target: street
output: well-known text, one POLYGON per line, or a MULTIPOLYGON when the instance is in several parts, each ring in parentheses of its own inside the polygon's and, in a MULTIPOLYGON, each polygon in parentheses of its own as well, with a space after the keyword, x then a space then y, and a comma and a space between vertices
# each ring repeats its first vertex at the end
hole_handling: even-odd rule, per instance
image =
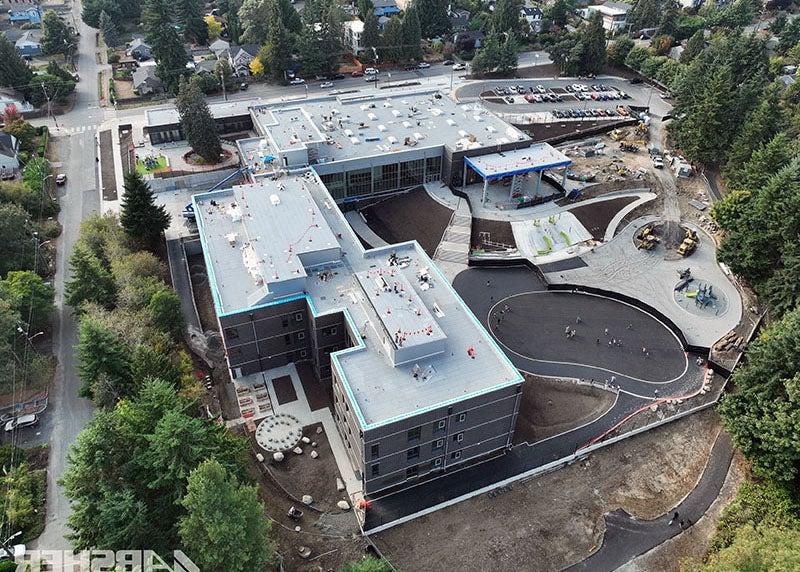
MULTIPOLYGON (((68 276, 68 257, 78 236, 80 221, 100 208, 96 162, 97 147, 94 130, 67 136, 59 135, 58 130, 53 130, 52 146, 59 161, 54 164, 54 171, 67 173, 68 181, 64 187, 59 187, 61 210, 59 218, 63 231, 57 242, 55 286, 56 317, 54 321, 54 350, 59 362, 50 393, 50 406, 46 413, 50 447, 47 490, 47 514, 44 532, 30 547, 42 550, 70 549, 72 545, 64 538, 67 533, 66 520, 69 513, 69 503, 57 482, 66 467, 68 449, 94 413, 91 401, 78 396, 80 381, 75 369, 74 348, 77 342, 76 323, 70 308, 64 305, 64 284, 68 276)), ((77 59, 82 79, 77 85, 77 98, 75 110, 65 116, 71 122, 76 121, 95 125, 102 120, 100 109, 89 109, 97 93, 97 65, 95 61, 94 31, 80 22, 80 4, 76 3, 73 8, 81 28, 80 47, 77 59)), ((47 121, 48 126, 53 127, 52 119, 47 121)))

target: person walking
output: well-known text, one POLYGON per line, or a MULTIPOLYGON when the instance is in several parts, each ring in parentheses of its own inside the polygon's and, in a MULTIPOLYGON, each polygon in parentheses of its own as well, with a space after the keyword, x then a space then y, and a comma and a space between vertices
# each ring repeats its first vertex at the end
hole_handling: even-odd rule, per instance
POLYGON ((677 521, 679 517, 679 514, 676 510, 668 524, 668 526, 670 526, 674 523, 673 522, 677 521))
POLYGON ((576 316, 576 324, 580 324, 581 322, 582 321, 580 316, 576 316))
POLYGON ((608 328, 605 328, 604 333, 607 336, 609 332, 608 328))
POLYGON ((489 280, 487 280, 486 283, 487 288, 491 286, 491 281, 489 280))

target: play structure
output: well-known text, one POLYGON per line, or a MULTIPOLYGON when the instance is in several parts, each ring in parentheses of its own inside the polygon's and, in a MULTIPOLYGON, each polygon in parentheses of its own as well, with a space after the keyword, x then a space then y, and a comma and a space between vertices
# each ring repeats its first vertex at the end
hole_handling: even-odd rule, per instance
POLYGON ((562 212, 545 217, 528 221, 516 222, 511 225, 514 230, 515 238, 520 234, 524 237, 525 250, 529 250, 532 256, 544 256, 568 249, 592 239, 591 235, 571 212, 562 212))

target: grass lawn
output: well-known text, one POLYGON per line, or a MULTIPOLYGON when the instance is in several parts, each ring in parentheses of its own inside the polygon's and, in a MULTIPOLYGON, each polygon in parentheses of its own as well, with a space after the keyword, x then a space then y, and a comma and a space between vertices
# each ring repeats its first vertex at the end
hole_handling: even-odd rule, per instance
POLYGON ((159 155, 156 159, 157 164, 153 169, 148 169, 142 159, 137 158, 136 165, 136 169, 139 174, 143 175, 151 173, 165 169, 167 166, 167 159, 163 155, 159 155))

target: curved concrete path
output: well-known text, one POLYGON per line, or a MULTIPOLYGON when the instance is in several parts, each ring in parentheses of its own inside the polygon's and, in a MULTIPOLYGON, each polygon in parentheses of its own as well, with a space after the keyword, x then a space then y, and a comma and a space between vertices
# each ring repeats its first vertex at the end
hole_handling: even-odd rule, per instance
POLYGON ((677 507, 657 519, 645 521, 636 519, 623 510, 617 510, 604 516, 606 527, 602 545, 589 557, 565 570, 572 571, 610 572, 625 564, 634 558, 654 548, 682 532, 679 523, 668 524, 674 512, 678 511, 679 519, 695 523, 703 516, 717 497, 724 483, 732 459, 733 449, 729 435, 723 430, 718 434, 704 471, 697 485, 677 507))

